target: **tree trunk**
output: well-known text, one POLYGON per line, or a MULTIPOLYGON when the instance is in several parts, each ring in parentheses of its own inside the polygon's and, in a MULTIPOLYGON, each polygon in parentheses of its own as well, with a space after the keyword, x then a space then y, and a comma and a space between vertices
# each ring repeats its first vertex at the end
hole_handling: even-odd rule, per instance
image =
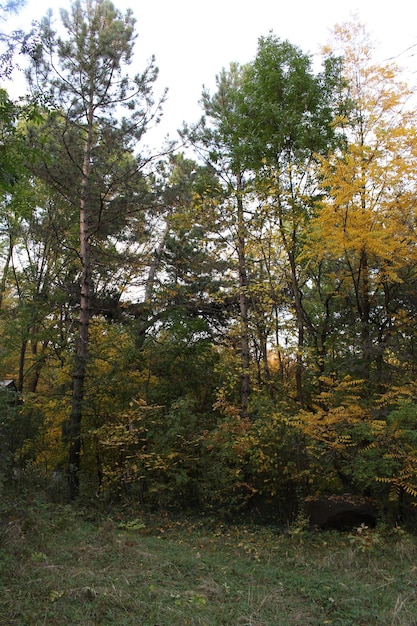
POLYGON ((38 342, 31 343, 32 355, 34 362, 32 366, 31 365, 30 378, 27 386, 29 392, 36 393, 43 366, 45 362, 46 354, 49 343, 49 340, 46 340, 41 343, 41 353, 39 357, 38 352, 38 342))
POLYGON ((303 371, 303 360, 304 338, 304 315, 302 306, 301 295, 298 282, 294 255, 292 251, 288 251, 288 255, 290 264, 292 289, 293 291, 297 325, 297 348, 295 373, 297 400, 301 406, 304 406, 304 395, 302 375, 303 371))
POLYGON ((361 304, 360 308, 361 318, 361 344, 363 363, 363 379, 368 380, 370 376, 370 371, 372 359, 372 343, 370 329, 370 311, 371 307, 370 303, 369 286, 369 273, 368 256, 366 250, 363 249, 361 257, 361 270, 362 275, 361 290, 361 304))
POLYGON ((7 280, 9 269, 11 259, 13 250, 12 236, 9 234, 9 240, 10 242, 8 248, 7 256, 4 264, 2 276, 0 282, 0 309, 2 308, 3 300, 4 295, 6 291, 7 280))
POLYGON ((294 305, 297 327, 297 348, 295 370, 295 377, 297 401, 302 407, 304 404, 304 393, 302 376, 303 370, 304 327, 304 314, 302 306, 301 292, 297 275, 295 255, 296 235, 294 228, 291 236, 287 236, 285 229, 284 218, 280 195, 278 198, 278 207, 279 227, 282 240, 288 259, 290 268, 290 273, 291 287, 294 299, 294 305))
POLYGON ((23 390, 24 378, 24 369, 26 352, 28 340, 27 339, 27 335, 22 339, 19 356, 19 364, 18 377, 17 388, 20 394, 23 390))
POLYGON ((79 326, 72 383, 72 401, 69 431, 69 455, 68 460, 69 496, 71 500, 76 499, 80 491, 81 430, 84 393, 88 353, 89 328, 91 304, 91 277, 89 231, 89 211, 87 194, 90 172, 90 166, 93 124, 93 109, 91 104, 88 114, 88 125, 86 141, 84 152, 80 199, 80 245, 81 281, 79 326))
POLYGON ((167 238, 171 228, 171 214, 167 219, 165 227, 158 245, 154 252, 154 254, 149 269, 145 285, 144 303, 142 315, 137 325, 136 346, 140 351, 142 349, 145 341, 148 328, 152 325, 153 321, 152 299, 154 291, 155 281, 165 247, 167 238))
POLYGON ((241 405, 242 417, 245 418, 249 417, 248 407, 250 392, 250 380, 249 367, 250 363, 249 342, 248 315, 248 301, 247 294, 248 280, 246 268, 245 235, 245 227, 242 195, 243 187, 241 174, 237 178, 237 206, 238 228, 238 259, 239 281, 239 302, 241 322, 241 405))

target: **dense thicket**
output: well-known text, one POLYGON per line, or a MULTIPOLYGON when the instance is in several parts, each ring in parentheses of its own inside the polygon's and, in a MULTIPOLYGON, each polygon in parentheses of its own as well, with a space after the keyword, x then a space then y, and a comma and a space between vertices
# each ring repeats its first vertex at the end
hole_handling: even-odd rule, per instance
POLYGON ((1 379, 16 381, 17 395, 3 393, 0 438, 3 480, 40 481, 51 497, 129 498, 141 505, 194 507, 231 513, 257 509, 285 522, 301 510, 307 498, 321 494, 350 494, 375 499, 381 511, 409 512, 417 495, 416 354, 414 338, 416 319, 416 114, 412 108, 413 94, 393 64, 376 64, 364 28, 355 22, 335 29, 333 45, 323 52, 322 71, 314 71, 311 58, 297 47, 272 35, 260 39, 255 59, 246 66, 233 64, 219 74, 215 93, 203 92, 203 115, 199 123, 186 125, 180 133, 188 145, 187 154, 171 152, 165 158, 140 155, 140 139, 159 109, 151 92, 157 73, 153 63, 133 79, 126 72, 133 53, 134 21, 130 11, 123 17, 108 0, 84 0, 61 15, 68 39, 59 36, 50 20, 42 21, 37 48, 30 51, 28 84, 37 103, 21 110, 2 91, 1 218, 1 379))

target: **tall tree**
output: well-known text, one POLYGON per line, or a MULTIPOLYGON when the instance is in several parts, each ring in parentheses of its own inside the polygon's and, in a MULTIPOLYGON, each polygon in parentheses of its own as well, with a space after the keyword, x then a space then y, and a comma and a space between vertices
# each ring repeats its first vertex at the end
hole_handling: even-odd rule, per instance
POLYGON ((256 184, 261 202, 269 207, 269 220, 275 224, 281 240, 282 249, 288 260, 288 286, 292 296, 296 322, 297 344, 296 387, 299 404, 304 404, 302 377, 306 314, 303 305, 303 280, 298 259, 301 247, 302 234, 311 214, 317 189, 316 154, 328 152, 335 139, 332 122, 341 103, 335 98, 340 82, 340 63, 338 59, 329 57, 322 72, 317 74, 313 71, 311 57, 289 42, 279 40, 273 35, 260 39, 257 55, 249 70, 240 95, 238 124, 241 137, 240 149, 244 161, 256 174, 256 184))
POLYGON ((286 309, 293 311, 296 321, 297 347, 296 386, 298 402, 303 403, 302 367, 306 317, 302 301, 302 281, 298 259, 301 237, 306 222, 309 218, 317 187, 316 153, 326 153, 334 139, 332 124, 339 102, 335 96, 340 82, 340 62, 329 57, 322 73, 313 73, 311 58, 294 45, 270 35, 259 40, 257 55, 252 63, 242 68, 234 63, 227 74, 224 70, 217 79, 217 92, 212 97, 204 93, 205 122, 191 137, 195 144, 205 148, 204 158, 209 159, 217 169, 228 193, 223 208, 223 216, 228 205, 229 231, 234 233, 233 242, 236 251, 239 279, 239 295, 241 319, 242 395, 243 413, 247 412, 249 394, 250 336, 249 328, 254 299, 250 297, 257 270, 269 255, 269 251, 259 246, 257 252, 248 241, 260 240, 259 233, 273 226, 279 237, 276 247, 286 256, 288 289, 293 298, 286 309))
POLYGON ((339 120, 348 139, 344 149, 333 151, 321 160, 322 183, 327 192, 313 225, 313 231, 309 240, 310 258, 326 265, 334 278, 324 289, 338 293, 338 301, 345 305, 337 311, 339 323, 344 325, 343 335, 349 337, 348 345, 343 348, 339 340, 339 355, 343 354, 350 371, 379 385, 390 380, 390 375, 386 368, 397 339, 404 332, 405 310, 414 315, 412 302, 408 295, 415 281, 415 221, 414 196, 416 188, 415 162, 417 143, 415 111, 410 107, 412 91, 401 79, 399 68, 392 63, 378 64, 373 61, 373 46, 363 26, 357 22, 336 27, 333 47, 343 54, 346 87, 351 105, 349 116, 339 120))
POLYGON ((54 149, 51 156, 45 159, 42 173, 49 182, 54 185, 79 213, 79 236, 78 255, 80 267, 79 280, 79 327, 73 376, 73 390, 69 432, 69 478, 70 498, 78 496, 80 485, 79 480, 84 389, 88 356, 89 328, 93 291, 91 245, 101 235, 108 238, 115 223, 120 231, 120 213, 141 210, 136 204, 138 182, 145 161, 135 154, 137 144, 152 121, 158 117, 161 101, 155 105, 152 94, 152 86, 157 76, 153 58, 142 74, 130 77, 125 68, 132 60, 135 37, 135 20, 130 10, 123 16, 109 0, 76 0, 69 11, 61 10, 61 21, 68 38, 61 37, 54 30, 50 13, 41 23, 39 46, 32 56, 32 63, 28 73, 29 83, 33 91, 49 105, 51 112, 44 129, 54 149), (51 137, 58 127, 59 135, 51 137))
POLYGON ((237 277, 238 287, 237 292, 240 315, 240 354, 241 366, 240 399, 242 416, 248 417, 250 390, 250 361, 248 273, 246 247, 248 228, 247 221, 249 216, 245 204, 249 171, 245 169, 239 149, 240 136, 237 131, 238 106, 238 96, 245 76, 246 68, 232 62, 229 71, 223 70, 217 77, 217 91, 212 96, 206 89, 203 93, 204 116, 199 124, 193 129, 189 129, 184 132, 195 148, 200 158, 217 173, 222 192, 216 199, 204 197, 206 217, 210 213, 211 229, 215 223, 220 239, 227 239, 237 261, 237 277))

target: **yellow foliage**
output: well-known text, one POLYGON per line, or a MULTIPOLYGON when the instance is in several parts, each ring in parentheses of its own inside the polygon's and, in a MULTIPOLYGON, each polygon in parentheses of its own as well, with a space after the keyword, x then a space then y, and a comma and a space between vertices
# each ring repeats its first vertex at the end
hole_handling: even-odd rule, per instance
POLYGON ((326 191, 326 198, 318 208, 317 215, 311 224, 311 236, 304 252, 305 258, 319 261, 326 258, 345 260, 346 276, 369 270, 369 284, 376 290, 379 283, 401 281, 400 272, 405 264, 414 265, 417 261, 416 246, 409 244, 415 240, 414 226, 416 215, 415 200, 417 176, 415 165, 417 150, 417 113, 406 107, 412 90, 399 79, 400 72, 395 64, 375 65, 372 61, 372 47, 362 25, 357 22, 336 27, 333 51, 342 55, 345 61, 345 75, 354 109, 348 120, 339 120, 348 137, 348 146, 342 151, 336 151, 327 157, 319 157, 323 187, 326 191), (365 253, 368 267, 360 266, 365 253))

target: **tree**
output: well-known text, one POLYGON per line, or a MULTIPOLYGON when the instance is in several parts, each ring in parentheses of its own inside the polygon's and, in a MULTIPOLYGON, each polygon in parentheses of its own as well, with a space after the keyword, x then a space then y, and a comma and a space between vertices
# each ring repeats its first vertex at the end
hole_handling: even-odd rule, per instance
POLYGON ((236 64, 231 64, 229 72, 224 70, 217 76, 217 91, 212 97, 206 89, 203 93, 203 105, 205 114, 200 123, 193 129, 184 129, 184 133, 195 148, 201 159, 216 172, 221 188, 221 193, 217 192, 217 197, 211 198, 205 194, 201 194, 203 212, 210 215, 210 224, 206 226, 213 229, 214 223, 220 240, 227 240, 237 259, 237 277, 238 287, 237 292, 240 315, 240 352, 241 368, 240 399, 242 416, 247 418, 250 389, 250 355, 248 319, 248 273, 246 253, 247 225, 247 214, 245 208, 246 179, 238 148, 240 138, 237 132, 237 118, 239 114, 237 109, 238 95, 247 69, 236 64))
MULTIPOLYGON (((229 217, 228 225, 223 217, 223 232, 233 233, 231 238, 237 259, 241 329, 242 389, 242 413, 247 414, 250 383, 250 319, 255 308, 256 276, 272 277, 265 259, 270 258, 272 237, 263 249, 261 233, 275 231, 274 256, 277 260, 283 253, 287 259, 287 289, 293 300, 286 307, 294 312, 296 321, 297 347, 296 387, 298 402, 303 403, 302 367, 306 316, 302 301, 302 278, 298 261, 304 229, 311 215, 317 188, 317 153, 327 153, 335 139, 332 123, 340 103, 336 95, 340 80, 340 62, 329 57, 321 74, 314 74, 310 57, 288 42, 271 35, 260 39, 256 59, 246 67, 231 66, 229 73, 222 71, 217 80, 217 93, 210 97, 209 93, 202 94, 206 114, 202 126, 189 135, 194 144, 204 148, 203 157, 210 161, 217 170, 225 189, 223 205, 218 207, 217 214, 229 217)), ((271 283, 269 289, 271 308, 281 299, 271 283)))
POLYGON ((311 274, 309 312, 317 334, 322 333, 321 350, 322 362, 315 375, 316 390, 311 409, 300 413, 299 424, 306 439, 312 477, 318 490, 349 491, 378 497, 381 506, 387 507, 387 498, 415 496, 415 432, 410 420, 415 394, 416 363, 413 337, 416 312, 414 296, 416 276, 415 237, 416 150, 417 146, 416 119, 411 89, 402 82, 398 66, 391 63, 374 63, 372 44, 363 26, 355 22, 337 27, 331 53, 335 49, 343 55, 346 94, 351 108, 336 121, 344 133, 345 143, 320 157, 320 181, 323 194, 305 236, 303 260, 311 274), (384 484, 394 487, 390 495, 384 484))
POLYGON ((339 353, 351 372, 378 385, 388 383, 391 375, 387 369, 393 349, 399 355, 397 340, 404 331, 403 323, 406 310, 414 314, 409 296, 410 284, 415 281, 415 223, 414 196, 416 188, 415 163, 417 144, 416 115, 409 105, 412 90, 400 80, 399 69, 393 64, 374 64, 372 57, 372 45, 362 24, 352 23, 336 28, 334 46, 343 51, 344 71, 351 108, 349 115, 338 120, 346 135, 347 143, 342 150, 336 150, 321 159, 322 186, 326 192, 312 227, 308 247, 310 260, 327 267, 327 279, 333 275, 332 285, 322 283, 322 288, 336 295, 331 304, 339 320, 339 328, 344 324, 343 335, 348 337, 348 345, 343 348, 339 339, 339 353))
POLYGON ((137 273, 133 280, 133 286, 138 286, 143 297, 137 302, 137 297, 124 309, 136 317, 137 347, 142 348, 147 334, 161 329, 161 325, 168 324, 182 315, 186 318, 201 318, 207 321, 207 331, 215 335, 216 321, 222 326, 223 311, 219 292, 222 274, 226 265, 225 261, 218 257, 218 251, 212 240, 211 233, 206 231, 198 200, 201 193, 215 193, 219 183, 212 171, 179 153, 169 155, 168 159, 159 163, 152 184, 155 196, 153 217, 147 223, 149 235, 141 249, 141 253, 136 268, 137 273))
POLYGON ((275 225, 280 238, 282 249, 288 260, 288 287, 292 296, 296 322, 297 344, 296 356, 297 364, 295 372, 297 397, 300 404, 304 403, 302 377, 306 314, 303 304, 303 279, 299 258, 304 230, 311 216, 317 192, 317 154, 326 154, 335 140, 333 121, 342 103, 335 96, 340 86, 340 64, 338 58, 329 58, 320 74, 313 73, 311 58, 294 45, 270 35, 259 40, 258 53, 247 74, 240 96, 239 132, 242 138, 240 150, 244 161, 256 174, 255 184, 261 203, 269 208, 268 220, 275 225))
MULTIPOLYGON (((17 50, 24 54, 28 52, 33 48, 34 34, 34 30, 28 33, 24 33, 21 29, 19 29, 10 33, 0 32, 0 76, 10 78, 15 65, 15 55, 17 50)), ((4 2, 0 3, 0 22, 6 20, 8 16, 14 13, 18 13, 21 8, 26 4, 26 0, 7 0, 4 2)))
POLYGON ((73 376, 73 388, 69 435, 69 478, 71 499, 79 494, 79 479, 84 388, 88 355, 89 326, 94 288, 92 280, 93 261, 91 255, 92 242, 102 233, 109 237, 114 223, 120 231, 121 212, 140 211, 141 207, 136 204, 138 187, 144 162, 135 152, 137 145, 152 120, 157 118, 161 102, 155 105, 152 95, 152 86, 157 76, 153 58, 143 73, 130 78, 125 69, 132 59, 135 36, 134 31, 135 21, 129 9, 124 17, 109 0, 76 0, 69 11, 61 11, 62 24, 69 38, 65 39, 54 32, 50 15, 41 22, 40 43, 33 55, 28 77, 32 92, 49 105, 51 112, 42 132, 48 136, 52 151, 43 164, 43 175, 79 213, 79 327, 73 376), (58 137, 54 134, 59 129, 58 137))

